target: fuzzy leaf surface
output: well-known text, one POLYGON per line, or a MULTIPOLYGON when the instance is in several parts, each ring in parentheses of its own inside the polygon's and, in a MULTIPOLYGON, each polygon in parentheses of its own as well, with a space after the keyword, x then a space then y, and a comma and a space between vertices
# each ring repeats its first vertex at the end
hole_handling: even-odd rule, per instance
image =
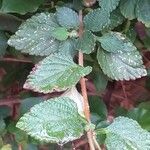
POLYGON ((135 19, 136 18, 136 14, 135 10, 137 2, 137 0, 122 0, 120 3, 120 10, 124 17, 129 19, 130 20, 135 19))
POLYGON ((83 135, 84 129, 86 122, 83 117, 81 117, 78 113, 78 111, 77 106, 75 102, 69 98, 65 97, 60 97, 56 98, 53 98, 39 104, 38 104, 31 108, 30 112, 26 113, 23 117, 22 116, 17 124, 17 127, 25 131, 31 136, 41 141, 48 143, 50 142, 55 143, 63 144, 81 137, 83 135))
POLYGON ((96 9, 88 13, 84 18, 84 24, 86 29, 90 30, 95 32, 100 31, 110 24, 110 20, 109 18, 110 16, 108 12, 102 9, 98 9, 100 8, 96 9))
POLYGON ((137 50, 137 49, 132 43, 129 39, 120 33, 116 32, 110 32, 106 34, 99 38, 99 40, 103 49, 100 51, 99 49, 97 56, 98 61, 104 73, 109 77, 116 80, 128 80, 132 79, 135 80, 136 78, 140 78, 147 75, 147 72, 143 64, 142 58, 140 54, 137 50))
POLYGON ((94 49, 96 40, 95 39, 94 35, 89 31, 84 31, 84 32, 82 37, 78 39, 77 45, 77 49, 80 51, 84 52, 82 53, 90 54, 94 49))
POLYGON ((91 67, 85 67, 85 68, 74 63, 71 56, 66 54, 58 53, 59 54, 51 55, 46 58, 38 64, 35 67, 28 77, 28 78, 24 86, 24 88, 39 92, 48 93, 54 91, 62 91, 75 85, 80 79, 82 77, 90 73, 91 71, 91 67))
POLYGON ((77 13, 71 9, 66 7, 61 7, 57 8, 56 16, 58 21, 61 26, 66 28, 68 29, 72 28, 70 29, 74 28, 77 29, 79 26, 79 18, 77 13))
POLYGON ((147 27, 150 27, 150 0, 139 0, 137 3, 136 12, 138 20, 145 24, 147 27))
POLYGON ((107 147, 108 150, 114 150, 112 149, 119 150, 149 150, 150 148, 150 133, 147 131, 141 128, 141 126, 134 120, 130 119, 126 117, 117 117, 112 124, 106 128, 107 137, 105 143, 107 147))
POLYGON ((43 13, 33 16, 25 22, 20 26, 18 31, 8 40, 8 44, 11 46, 15 47, 19 51, 33 55, 37 55, 44 56, 54 53, 58 51, 59 42, 51 35, 52 31, 59 27, 55 18, 54 14, 50 13, 43 13))
POLYGON ((116 10, 116 8, 119 4, 119 1, 121 0, 98 0, 99 2, 100 7, 108 12, 112 12, 115 8, 116 10))

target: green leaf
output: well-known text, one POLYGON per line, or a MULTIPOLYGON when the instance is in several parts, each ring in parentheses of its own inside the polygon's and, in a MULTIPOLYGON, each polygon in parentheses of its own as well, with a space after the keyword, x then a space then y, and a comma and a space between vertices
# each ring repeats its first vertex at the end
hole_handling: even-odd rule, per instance
POLYGON ((11 112, 11 108, 7 106, 0 106, 0 118, 8 118, 6 117, 10 116, 11 112))
POLYGON ((44 1, 45 0, 31 0, 33 1, 25 0, 3 0, 2 4, 1 11, 5 13, 13 13, 26 14, 28 12, 35 12, 38 8, 44 1))
POLYGON ((56 16, 58 21, 61 26, 66 28, 69 29, 73 29, 73 28, 77 29, 79 26, 79 18, 77 13, 71 9, 67 7, 60 7, 58 8, 57 9, 56 16))
POLYGON ((4 133, 6 125, 3 119, 1 117, 0 120, 0 135, 2 135, 4 133))
POLYGON ((108 82, 108 78, 102 71, 99 67, 99 65, 97 68, 97 65, 94 65, 93 67, 92 74, 91 72, 92 79, 96 88, 97 92, 103 92, 106 88, 108 82))
POLYGON ((140 0, 137 2, 136 13, 138 20, 145 24, 145 26, 150 27, 150 13, 149 15, 150 11, 150 0, 140 0))
POLYGON ((84 18, 84 24, 86 29, 91 30, 95 32, 103 30, 104 28, 110 24, 110 20, 109 18, 110 16, 108 12, 102 9, 98 9, 100 8, 96 9, 88 13, 84 18))
POLYGON ((4 55, 8 45, 7 44, 7 40, 8 40, 4 32, 2 31, 0 31, 0 57, 4 55))
POLYGON ((147 72, 144 66, 143 65, 142 57, 141 56, 134 45, 132 44, 130 40, 120 33, 116 32, 110 32, 106 34, 105 34, 101 37, 98 39, 101 43, 101 45, 103 49, 98 51, 97 58, 100 65, 104 73, 109 77, 116 80, 128 80, 132 79, 135 80, 136 78, 140 78, 147 75, 147 72))
POLYGON ((30 110, 30 108, 34 106, 34 105, 39 103, 43 101, 45 99, 43 99, 39 97, 29 97, 31 98, 27 98, 21 101, 20 108, 20 114, 22 115, 26 113, 26 112, 30 110))
POLYGON ((54 91, 62 91, 75 85, 79 81, 81 77, 86 75, 90 73, 91 71, 91 67, 82 67, 74 63, 71 56, 69 55, 58 53, 59 54, 51 55, 46 58, 38 64, 35 67, 29 76, 24 86, 24 88, 29 89, 40 92, 47 93, 54 91))
POLYGON ((42 14, 38 14, 29 19, 21 25, 15 35, 11 36, 11 37, 8 41, 8 43, 9 45, 14 47, 18 50, 22 52, 31 54, 32 55, 37 55, 44 56, 49 55, 58 51, 59 43, 59 41, 55 40, 53 36, 52 38, 52 31, 59 27, 55 18, 54 14, 50 13, 40 13, 42 14))
POLYGON ((136 8, 137 0, 121 0, 120 5, 120 10, 124 17, 129 18, 127 19, 131 20, 136 18, 136 14, 135 10, 136 8))
POLYGON ((88 54, 90 54, 93 50, 94 52, 95 45, 96 39, 95 41, 95 36, 89 31, 84 31, 83 36, 82 37, 78 39, 77 44, 77 49, 82 52, 88 54))
POLYGON ((4 30, 12 32, 16 32, 18 28, 22 22, 22 20, 13 15, 9 14, 4 14, 0 13, 0 30, 4 30))
POLYGON ((104 31, 111 30, 112 30, 119 25, 122 24, 125 19, 121 13, 119 9, 115 9, 117 10, 112 11, 110 15, 110 22, 109 27, 108 25, 105 29, 104 27, 104 31))
POLYGON ((150 133, 145 130, 143 130, 137 122, 131 119, 124 117, 117 117, 112 124, 105 129, 107 134, 107 137, 105 142, 108 150, 149 150, 150 148, 150 133))
POLYGON ((100 5, 102 9, 106 10, 107 12, 111 12, 115 9, 117 9, 115 8, 119 5, 119 1, 121 0, 97 0, 99 1, 99 5, 100 5))
POLYGON ((76 42, 77 44, 76 40, 72 39, 68 39, 60 43, 59 47, 59 51, 60 53, 64 53, 64 54, 73 56, 77 53, 76 46, 76 42))
POLYGON ((57 28, 52 31, 52 36, 56 39, 62 41, 66 40, 68 37, 69 33, 66 28, 60 27, 57 28))
POLYGON ((76 103, 78 109, 78 113, 82 116, 84 117, 84 112, 83 107, 84 109, 83 103, 84 99, 83 101, 83 96, 77 91, 76 87, 71 87, 73 88, 68 89, 66 92, 61 95, 61 96, 70 98, 72 100, 76 103))
POLYGON ((76 104, 70 98, 64 97, 57 97, 59 98, 49 99, 49 100, 34 106, 35 107, 31 108, 30 112, 26 114, 21 118, 17 124, 17 127, 25 131, 31 136, 41 141, 43 141, 49 143, 49 142, 63 144, 81 137, 83 135, 85 124, 85 120, 78 114, 78 110, 76 104))
POLYGON ((97 96, 90 96, 89 99, 90 110, 92 114, 96 114, 99 119, 100 120, 96 120, 99 122, 103 120, 106 120, 107 116, 107 110, 106 106, 103 101, 103 100, 101 99, 97 96))

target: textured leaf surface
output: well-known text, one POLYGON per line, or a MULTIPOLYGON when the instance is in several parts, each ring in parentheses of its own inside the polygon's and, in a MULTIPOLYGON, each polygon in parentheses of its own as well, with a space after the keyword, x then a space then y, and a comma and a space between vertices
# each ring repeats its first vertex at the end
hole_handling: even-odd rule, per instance
POLYGON ((100 31, 105 28, 105 27, 109 25, 110 21, 109 17, 110 17, 108 12, 102 9, 96 9, 92 11, 87 14, 84 19, 85 28, 89 30, 91 30, 95 32, 100 31))
POLYGON ((150 27, 150 0, 139 0, 137 3, 136 12, 138 20, 142 22, 148 27, 150 27))
POLYGON ((68 39, 60 43, 59 48, 59 52, 64 53, 64 54, 74 56, 76 53, 77 52, 76 47, 76 40, 72 39, 68 39))
POLYGON ((85 68, 78 65, 74 63, 71 56, 70 55, 62 54, 58 54, 52 55, 46 58, 37 65, 35 67, 29 76, 24 86, 24 88, 31 89, 35 91, 46 93, 48 93, 52 91, 61 91, 65 90, 70 87, 71 87, 77 83, 80 79, 81 77, 86 75, 90 73, 91 71, 91 67, 87 67, 85 68))
POLYGON ((57 12, 56 13, 57 19, 60 25, 68 29, 72 28, 76 28, 77 29, 79 25, 79 21, 78 14, 76 12, 69 8, 65 7, 59 7, 61 8, 57 8, 57 12))
POLYGON ((111 30, 112 30, 119 25, 122 24, 125 19, 121 13, 119 9, 115 9, 117 10, 112 11, 110 15, 110 23, 104 30, 104 31, 111 30))
POLYGON ((137 0, 122 0, 120 3, 120 8, 121 12, 124 16, 125 17, 129 19, 130 20, 134 19, 135 17, 136 19, 135 7, 136 9, 137 0))
POLYGON ((117 117, 112 124, 106 128, 107 136, 106 140, 105 142, 108 150, 149 150, 150 148, 150 133, 145 130, 143 130, 137 122, 131 119, 124 117, 117 117))
POLYGON ((62 95, 63 97, 67 97, 73 100, 76 104, 78 109, 78 113, 82 116, 84 117, 84 113, 83 106, 84 108, 83 103, 84 99, 83 101, 83 96, 77 91, 76 87, 73 87, 69 89, 64 93, 62 95))
POLYGON ((104 73, 111 78, 117 80, 127 80, 139 78, 143 76, 147 75, 147 73, 144 66, 143 65, 142 57, 141 56, 134 45, 130 42, 130 40, 120 33, 116 32, 111 32, 102 36, 99 40, 103 49, 101 51, 99 50, 97 55, 98 61, 104 73))
POLYGON ((83 134, 84 130, 85 120, 78 114, 78 110, 76 104, 70 98, 64 97, 58 97, 60 98, 50 99, 49 100, 34 106, 29 113, 25 114, 19 121, 17 124, 17 127, 25 131, 31 136, 41 141, 47 142, 49 143, 50 142, 62 144, 66 143, 66 142, 74 140, 78 138, 83 134))
POLYGON ((100 5, 102 9, 106 10, 108 12, 112 12, 115 8, 116 10, 116 8, 118 5, 120 0, 97 0, 99 1, 99 5, 100 5))
POLYGON ((2 2, 2 6, 1 11, 5 13, 17 13, 24 14, 28 12, 35 12, 38 8, 44 1, 45 0, 29 0, 31 1, 27 0, 5 0, 2 2))
POLYGON ((41 13, 29 19, 19 27, 19 29, 16 33, 16 34, 11 37, 8 41, 8 43, 9 45, 14 47, 18 50, 22 52, 31 54, 32 55, 37 55, 44 56, 58 51, 59 42, 52 37, 51 35, 52 31, 58 27, 59 27, 55 18, 54 14, 46 13, 41 13))
POLYGON ((80 51, 84 52, 82 53, 90 54, 94 49, 96 40, 95 39, 94 35, 89 31, 84 31, 84 32, 82 37, 78 39, 77 45, 77 49, 80 51))
POLYGON ((5 53, 6 49, 8 45, 7 44, 7 38, 4 32, 2 31, 0 31, 0 56, 3 56, 5 53))

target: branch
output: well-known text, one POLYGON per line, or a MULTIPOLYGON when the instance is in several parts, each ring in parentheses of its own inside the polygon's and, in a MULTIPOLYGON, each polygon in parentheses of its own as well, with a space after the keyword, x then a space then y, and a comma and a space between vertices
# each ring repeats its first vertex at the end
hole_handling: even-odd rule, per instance
MULTIPOLYGON (((84 77, 83 76, 80 80, 81 90, 84 101, 83 104, 84 102, 84 113, 86 118, 89 123, 90 123, 90 112, 89 108, 88 99, 86 85, 86 81, 84 77)), ((89 141, 90 150, 95 150, 93 138, 93 133, 90 129, 87 133, 88 143, 89 141)), ((83 34, 83 27, 82 14, 82 10, 80 10, 79 15, 80 24, 79 33, 79 38, 81 38, 83 34)), ((78 60, 79 58, 78 62, 80 66, 83 66, 84 64, 83 57, 83 53, 81 52, 79 52, 79 56, 78 60)))
POLYGON ((16 62, 29 63, 33 63, 31 60, 23 59, 9 58, 1 58, 0 61, 7 62, 16 62))

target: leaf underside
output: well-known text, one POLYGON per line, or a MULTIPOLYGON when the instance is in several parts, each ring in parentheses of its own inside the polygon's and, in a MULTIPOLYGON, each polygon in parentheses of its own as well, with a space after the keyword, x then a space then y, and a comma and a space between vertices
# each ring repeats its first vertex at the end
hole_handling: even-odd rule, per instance
POLYGON ((132 79, 135 80, 136 78, 140 78, 147 75, 147 72, 144 66, 143 65, 142 57, 141 56, 134 45, 130 42, 130 40, 120 33, 116 32, 111 32, 102 36, 99 40, 101 43, 102 49, 98 51, 97 57, 98 59, 98 61, 104 73, 109 77, 116 80, 128 80, 132 79))
POLYGON ((126 117, 117 117, 112 124, 106 128, 107 136, 105 143, 107 147, 108 150, 149 150, 150 148, 150 133, 147 131, 142 129, 138 123, 134 120, 130 119, 126 117))
POLYGON ((61 97, 57 98, 53 98, 39 104, 38 104, 31 108, 30 112, 26 113, 23 117, 22 116, 17 124, 17 127, 25 131, 31 136, 39 140, 47 143, 51 142, 54 143, 63 144, 81 137, 82 136, 84 132, 85 120, 78 114, 78 110, 75 102, 69 98, 65 97, 61 97))
POLYGON ((81 77, 86 75, 90 73, 91 71, 91 67, 85 67, 85 68, 74 63, 71 56, 66 54, 58 53, 59 54, 51 55, 46 58, 38 64, 35 67, 28 77, 28 78, 24 86, 24 88, 39 92, 48 93, 54 91, 62 91, 75 85, 79 81, 81 77))

